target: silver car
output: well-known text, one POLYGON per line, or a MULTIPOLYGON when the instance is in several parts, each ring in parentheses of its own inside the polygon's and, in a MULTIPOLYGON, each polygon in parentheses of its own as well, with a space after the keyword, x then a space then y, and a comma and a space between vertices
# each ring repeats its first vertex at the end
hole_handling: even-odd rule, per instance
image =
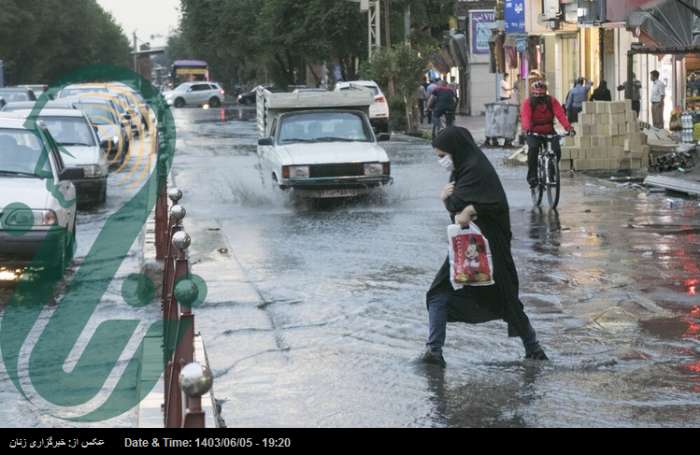
POLYGON ((214 108, 219 107, 223 104, 225 92, 218 83, 204 81, 200 82, 188 82, 180 85, 172 91, 165 92, 164 96, 168 104, 180 108, 187 105, 200 106, 207 105, 214 108))

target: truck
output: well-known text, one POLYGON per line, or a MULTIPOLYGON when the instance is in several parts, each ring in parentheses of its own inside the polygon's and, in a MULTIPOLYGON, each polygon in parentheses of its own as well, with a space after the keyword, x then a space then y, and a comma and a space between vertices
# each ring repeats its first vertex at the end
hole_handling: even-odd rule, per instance
POLYGON ((386 152, 378 143, 391 139, 388 134, 375 135, 368 117, 370 107, 375 100, 370 90, 355 90, 338 92, 301 90, 285 93, 273 93, 259 86, 256 98, 257 107, 258 155, 265 185, 269 181, 272 188, 304 199, 350 198, 365 195, 392 183, 390 160, 386 152))

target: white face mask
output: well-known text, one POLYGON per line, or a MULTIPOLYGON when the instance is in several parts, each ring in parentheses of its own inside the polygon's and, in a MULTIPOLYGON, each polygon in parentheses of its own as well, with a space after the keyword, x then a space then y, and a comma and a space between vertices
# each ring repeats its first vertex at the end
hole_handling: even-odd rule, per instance
POLYGON ((454 165, 452 159, 449 155, 446 155, 441 158, 438 161, 441 167, 443 167, 447 172, 451 172, 454 168, 454 165))

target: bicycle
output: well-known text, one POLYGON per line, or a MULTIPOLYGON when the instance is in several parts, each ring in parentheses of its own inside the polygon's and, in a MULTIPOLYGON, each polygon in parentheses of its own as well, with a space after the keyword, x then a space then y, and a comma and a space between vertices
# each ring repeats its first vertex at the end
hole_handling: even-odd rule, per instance
POLYGON ((531 190, 531 194, 533 203, 537 208, 541 205, 543 196, 546 190, 548 203, 551 209, 556 209, 560 200, 560 175, 559 162, 552 147, 552 140, 559 140, 562 136, 558 134, 549 135, 534 133, 528 133, 532 136, 546 139, 546 146, 541 146, 538 153, 537 176, 537 184, 531 190))

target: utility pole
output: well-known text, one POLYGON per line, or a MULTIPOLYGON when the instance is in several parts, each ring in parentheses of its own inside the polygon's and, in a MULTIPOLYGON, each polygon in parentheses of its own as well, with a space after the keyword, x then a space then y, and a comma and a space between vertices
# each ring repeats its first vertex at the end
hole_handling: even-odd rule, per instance
POLYGON ((386 47, 390 48, 392 44, 391 39, 391 0, 384 0, 385 2, 384 22, 385 24, 385 37, 386 47))
POLYGON ((405 7, 404 14, 404 35, 405 43, 410 46, 411 24, 411 7, 408 2, 405 7))
POLYGON ((138 72, 137 63, 137 54, 136 54, 138 50, 137 35, 135 30, 133 33, 133 53, 134 51, 133 58, 133 70, 134 72, 138 72))

